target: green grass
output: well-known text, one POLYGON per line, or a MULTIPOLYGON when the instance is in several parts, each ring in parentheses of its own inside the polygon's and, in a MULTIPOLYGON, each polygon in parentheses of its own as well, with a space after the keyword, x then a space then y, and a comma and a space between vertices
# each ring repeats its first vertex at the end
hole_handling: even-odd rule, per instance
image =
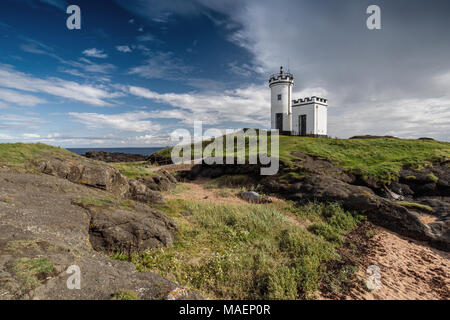
POLYGON ((403 201, 397 201, 396 203, 402 206, 409 208, 415 208, 423 211, 434 212, 434 210, 432 207, 418 203, 403 201))
POLYGON ((397 178, 400 170, 406 165, 410 165, 414 167, 421 168, 432 164, 432 162, 437 161, 450 157, 450 143, 434 141, 411 140, 395 139, 350 139, 352 140, 323 138, 295 137, 280 136, 280 160, 290 164, 295 158, 290 152, 297 151, 329 160, 347 170, 368 178, 374 178, 378 181, 389 182, 397 178))
POLYGON ((21 289, 24 291, 28 291, 33 289, 37 287, 40 283, 39 277, 44 277, 54 271, 54 266, 48 258, 36 258, 32 259, 28 258, 20 258, 16 260, 15 259, 13 268, 14 272, 22 285, 21 289))
POLYGON ((110 163, 108 164, 112 166, 119 170, 120 173, 129 178, 135 179, 136 178, 150 176, 154 174, 147 169, 151 167, 151 166, 148 162, 142 161, 144 162, 130 162, 114 163, 110 163))
POLYGON ((2 143, 0 146, 0 166, 7 166, 20 172, 29 171, 35 171, 33 163, 43 158, 58 156, 69 157, 75 156, 74 154, 65 149, 51 146, 40 143, 32 144, 14 143, 2 143))
MULTIPOLYGON (((279 136, 279 159, 286 167, 294 169, 300 165, 294 161, 298 159, 291 153, 299 152, 329 160, 346 170, 367 178, 372 178, 378 181, 389 183, 397 178, 402 167, 408 165, 420 169, 429 166, 434 162, 450 157, 450 143, 445 142, 421 140, 389 139, 342 139, 322 138, 279 136)), ((171 148, 159 150, 158 155, 170 158, 171 148)), ((256 151, 248 148, 250 138, 246 138, 246 157, 256 151)), ((211 142, 203 141, 203 148, 211 142)), ((235 145, 234 152, 231 156, 236 155, 237 145, 235 145)), ((270 148, 267 148, 270 156, 270 148)), ((271 137, 267 140, 271 142, 271 137)))
MULTIPOLYGON (((158 207, 172 217, 179 227, 178 238, 172 247, 132 254, 131 259, 139 271, 155 271, 185 286, 197 290, 207 297, 225 299, 282 299, 313 298, 325 274, 325 264, 334 259, 339 259, 337 252, 340 242, 335 240, 357 225, 360 218, 334 205, 311 204, 299 207, 293 203, 280 201, 275 203, 262 205, 248 204, 215 204, 177 199, 168 201, 166 205, 158 207), (308 230, 301 223, 307 221, 331 227, 325 235, 320 232, 308 230), (194 214, 187 218, 180 215, 180 211, 189 211, 194 214), (291 219, 296 219, 298 223, 293 224, 291 219)), ((114 258, 124 260, 130 259, 127 254, 114 254, 114 258)))
POLYGON ((435 174, 431 173, 426 176, 428 181, 435 183, 437 183, 439 180, 439 178, 434 175, 435 174))
POLYGON ((138 296, 137 295, 134 291, 130 290, 117 290, 113 295, 112 299, 110 300, 138 300, 138 296))

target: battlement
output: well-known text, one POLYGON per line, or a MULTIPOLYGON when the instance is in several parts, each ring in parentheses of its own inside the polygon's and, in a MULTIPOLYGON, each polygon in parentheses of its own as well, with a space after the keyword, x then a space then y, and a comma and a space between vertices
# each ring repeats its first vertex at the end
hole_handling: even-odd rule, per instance
POLYGON ((292 100, 292 105, 294 106, 298 105, 302 105, 314 103, 320 103, 326 105, 328 100, 324 98, 314 96, 312 97, 308 97, 301 99, 296 100, 292 100))
POLYGON ((280 82, 288 82, 293 83, 294 79, 293 75, 290 73, 289 72, 285 73, 282 66, 281 68, 280 66, 280 71, 278 74, 274 74, 270 76, 269 81, 269 85, 280 82))
POLYGON ((282 81, 289 81, 289 82, 294 80, 294 78, 292 74, 288 73, 283 73, 285 74, 275 74, 271 75, 271 76, 269 80, 269 84, 271 84, 275 82, 282 81))

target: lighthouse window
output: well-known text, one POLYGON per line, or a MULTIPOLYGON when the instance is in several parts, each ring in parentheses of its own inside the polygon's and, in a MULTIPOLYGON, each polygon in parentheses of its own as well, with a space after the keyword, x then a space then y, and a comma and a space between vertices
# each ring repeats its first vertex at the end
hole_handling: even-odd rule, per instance
POLYGON ((281 101, 282 100, 282 96, 280 93, 278 96, 278 101, 281 101))

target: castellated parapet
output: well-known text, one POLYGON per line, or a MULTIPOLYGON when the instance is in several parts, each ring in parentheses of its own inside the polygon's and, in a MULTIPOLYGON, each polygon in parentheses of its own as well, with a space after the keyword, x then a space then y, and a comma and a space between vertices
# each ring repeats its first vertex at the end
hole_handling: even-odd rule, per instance
POLYGON ((292 106, 308 104, 313 103, 318 103, 322 104, 327 105, 328 101, 327 99, 319 97, 313 96, 312 97, 308 97, 301 99, 303 98, 296 100, 292 100, 292 106))

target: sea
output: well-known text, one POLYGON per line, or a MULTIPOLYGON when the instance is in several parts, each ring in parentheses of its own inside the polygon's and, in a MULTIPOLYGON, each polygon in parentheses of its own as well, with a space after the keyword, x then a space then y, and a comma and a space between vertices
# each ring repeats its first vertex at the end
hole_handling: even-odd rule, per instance
POLYGON ((150 155, 164 148, 160 147, 153 147, 151 148, 67 148, 68 151, 75 153, 79 155, 83 155, 87 152, 92 150, 95 151, 103 151, 111 153, 139 154, 145 156, 150 155))

